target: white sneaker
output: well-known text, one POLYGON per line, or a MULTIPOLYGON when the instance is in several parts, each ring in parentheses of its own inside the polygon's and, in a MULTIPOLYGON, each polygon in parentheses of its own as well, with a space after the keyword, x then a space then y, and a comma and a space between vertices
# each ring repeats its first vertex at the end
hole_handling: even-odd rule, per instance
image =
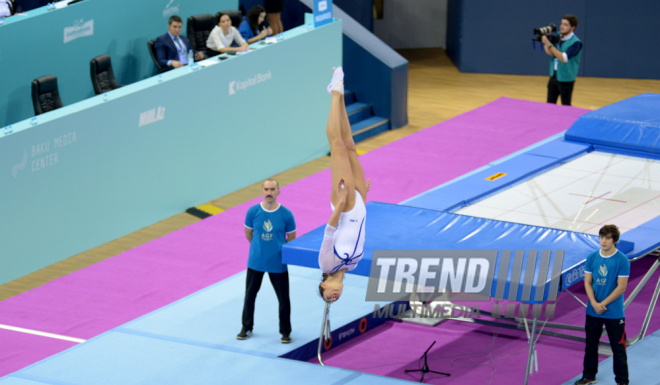
POLYGON ((328 95, 332 95, 332 92, 335 91, 339 92, 344 95, 344 88, 343 81, 344 75, 342 67, 338 67, 333 69, 333 76, 331 81, 327 88, 328 95))

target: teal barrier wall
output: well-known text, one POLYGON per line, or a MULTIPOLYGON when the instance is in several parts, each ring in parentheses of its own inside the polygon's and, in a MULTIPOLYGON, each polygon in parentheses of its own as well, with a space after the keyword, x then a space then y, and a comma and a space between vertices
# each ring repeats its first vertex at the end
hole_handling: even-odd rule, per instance
POLYGON ((2 76, 0 91, 0 127, 34 116, 31 94, 31 83, 33 79, 46 75, 57 75, 61 99, 66 106, 95 95, 90 77, 89 62, 94 57, 103 54, 111 55, 114 72, 119 84, 130 84, 153 75, 156 70, 147 48, 147 42, 167 32, 167 21, 171 15, 177 14, 184 20, 183 35, 186 30, 186 19, 190 16, 203 13, 214 13, 226 9, 238 9, 238 0, 87 0, 50 12, 44 7, 29 11, 27 16, 14 16, 7 19, 4 25, 0 26, 0 72, 2 76))
POLYGON ((304 26, 284 33, 284 40, 272 45, 257 45, 255 51, 228 59, 194 71, 185 67, 154 77, 108 93, 108 101, 101 95, 39 116, 34 127, 29 120, 14 125, 12 133, 0 136, 0 284, 4 283, 183 211, 188 208, 236 190, 325 154, 329 151, 325 131, 330 101, 326 88, 333 68, 342 64, 342 25, 339 21, 308 32, 304 26))

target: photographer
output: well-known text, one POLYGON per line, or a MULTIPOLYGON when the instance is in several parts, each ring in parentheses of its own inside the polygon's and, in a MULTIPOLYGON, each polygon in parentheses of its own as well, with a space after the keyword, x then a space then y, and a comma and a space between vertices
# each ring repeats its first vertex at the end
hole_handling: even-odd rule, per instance
POLYGON ((573 15, 564 15, 561 21, 560 30, 561 38, 557 44, 553 45, 545 34, 540 41, 544 44, 544 49, 547 54, 553 57, 550 62, 550 77, 548 85, 547 103, 556 103, 559 96, 561 96, 562 105, 571 105, 571 100, 574 84, 578 71, 582 47, 582 43, 574 33, 576 27, 578 22, 577 17, 573 15))

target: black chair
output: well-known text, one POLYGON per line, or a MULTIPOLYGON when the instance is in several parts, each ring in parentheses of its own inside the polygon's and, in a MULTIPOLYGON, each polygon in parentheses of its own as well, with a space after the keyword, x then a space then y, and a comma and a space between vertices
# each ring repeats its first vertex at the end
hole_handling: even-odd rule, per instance
POLYGON ((158 73, 162 73, 173 69, 174 68, 170 66, 168 67, 162 67, 158 62, 154 46, 156 39, 148 41, 148 48, 152 59, 158 71, 158 73))
POLYGON ((22 6, 20 4, 16 4, 15 0, 13 4, 12 15, 18 14, 23 12, 22 6))
POLYGON ((97 95, 105 93, 121 87, 117 82, 111 64, 111 59, 109 55, 101 55, 94 58, 90 61, 90 73, 95 93, 97 95))
POLYGON ((59 94, 57 82, 57 78, 51 75, 47 75, 38 78, 32 81, 32 96, 35 115, 39 115, 59 108, 63 107, 59 94))
POLYGON ((226 11, 222 11, 217 14, 216 16, 219 21, 220 13, 223 13, 228 14, 232 22, 232 26, 238 29, 240 25, 243 20, 243 16, 240 10, 227 10, 226 11))
POLYGON ((190 41, 192 46, 195 51, 205 52, 207 57, 217 56, 219 52, 211 50, 206 47, 206 43, 211 32, 218 23, 218 19, 217 15, 207 14, 202 14, 198 15, 192 16, 187 19, 187 36, 190 41))

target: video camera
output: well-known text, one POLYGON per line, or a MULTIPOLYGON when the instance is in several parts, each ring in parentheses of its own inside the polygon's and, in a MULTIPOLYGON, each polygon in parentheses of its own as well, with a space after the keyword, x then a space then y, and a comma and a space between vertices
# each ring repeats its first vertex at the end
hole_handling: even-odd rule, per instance
POLYGON ((560 37, 559 36, 556 25, 551 23, 547 26, 539 28, 533 30, 534 34, 533 41, 541 42, 542 36, 547 36, 549 40, 553 45, 559 42, 560 37))

